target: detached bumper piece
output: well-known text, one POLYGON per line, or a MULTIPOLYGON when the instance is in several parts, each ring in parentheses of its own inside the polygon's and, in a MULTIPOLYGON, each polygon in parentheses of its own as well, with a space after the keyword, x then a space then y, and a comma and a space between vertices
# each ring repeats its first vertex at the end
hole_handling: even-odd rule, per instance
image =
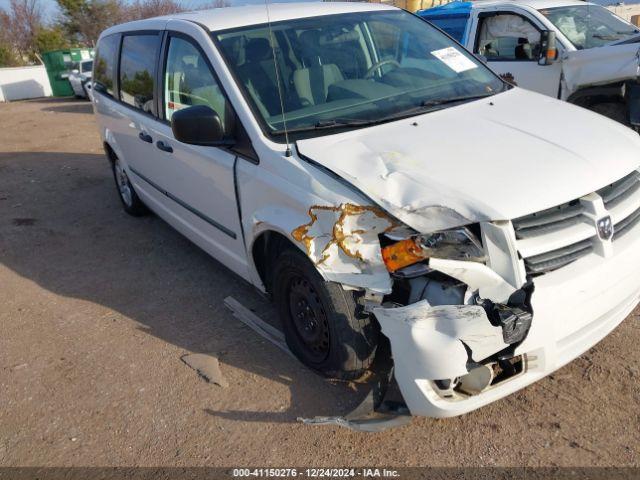
POLYGON ((382 340, 378 347, 376 358, 372 367, 373 381, 369 382, 371 388, 362 402, 352 411, 345 415, 331 416, 318 416, 310 418, 298 418, 297 420, 307 425, 334 425, 361 432, 375 433, 410 424, 412 417, 410 412, 404 401, 393 376, 393 364, 389 344, 382 340))
POLYGON ((504 343, 511 345, 522 342, 525 338, 531 326, 533 315, 531 303, 531 298, 534 288, 532 283, 528 283, 519 290, 512 294, 506 305, 502 304, 496 304, 488 300, 484 300, 483 306, 491 323, 502 328, 503 339, 504 343))

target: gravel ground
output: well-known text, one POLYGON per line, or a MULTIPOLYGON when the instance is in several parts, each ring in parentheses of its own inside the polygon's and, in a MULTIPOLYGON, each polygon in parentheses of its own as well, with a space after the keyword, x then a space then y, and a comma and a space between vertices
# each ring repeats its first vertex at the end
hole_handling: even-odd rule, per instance
POLYGON ((267 321, 276 321, 272 307, 256 291, 154 216, 136 220, 122 212, 88 102, 49 99, 0 105, 0 465, 7 466, 373 466, 578 466, 639 465, 640 445, 639 323, 637 309, 619 328, 597 346, 555 374, 518 393, 471 414, 448 420, 417 418, 408 426, 376 434, 355 433, 338 427, 310 427, 296 422, 296 417, 344 413, 358 402, 361 393, 348 384, 330 383, 301 366, 236 320, 222 303, 230 294, 267 321), (216 354, 229 385, 226 389, 205 382, 179 359, 186 353, 216 354))

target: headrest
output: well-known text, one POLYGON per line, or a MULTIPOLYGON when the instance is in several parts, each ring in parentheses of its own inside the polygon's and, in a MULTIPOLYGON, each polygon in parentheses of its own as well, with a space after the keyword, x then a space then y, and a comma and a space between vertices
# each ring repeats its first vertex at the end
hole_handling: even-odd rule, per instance
POLYGON ((271 48, 270 44, 268 40, 264 38, 257 38, 249 40, 246 47, 246 60, 250 62, 260 61, 268 59, 272 54, 271 48))
POLYGON ((299 40, 303 47, 315 51, 320 48, 321 40, 321 35, 320 31, 316 30, 306 30, 299 36, 299 40))

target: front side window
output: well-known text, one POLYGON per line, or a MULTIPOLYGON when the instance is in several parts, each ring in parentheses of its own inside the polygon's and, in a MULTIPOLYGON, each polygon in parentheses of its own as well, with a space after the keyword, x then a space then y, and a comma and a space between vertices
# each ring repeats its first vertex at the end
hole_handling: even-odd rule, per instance
POLYGON ((87 73, 92 71, 93 67, 93 61, 85 61, 87 62, 83 62, 79 65, 81 66, 80 72, 81 70, 81 73, 87 73))
POLYGON ((572 43, 576 49, 586 49, 603 46, 611 43, 628 39, 640 33, 639 29, 621 19, 604 7, 589 4, 584 5, 543 9, 539 11, 560 30, 572 43))
POLYGON ((272 38, 267 25, 252 26, 213 34, 225 59, 267 131, 274 136, 283 135, 285 120, 289 130, 315 135, 334 128, 354 128, 375 122, 386 121, 496 93, 506 88, 503 82, 464 49, 430 25, 420 19, 402 11, 367 12, 290 20, 274 23, 272 38))
POLYGON ((98 45, 97 52, 94 60, 95 66, 95 71, 93 77, 93 87, 95 91, 111 96, 113 96, 114 81, 115 73, 116 58, 119 41, 119 35, 111 35, 101 39, 98 45))
POLYGON ((228 103, 219 85, 203 55, 191 42, 179 37, 171 37, 170 40, 164 77, 164 111, 165 117, 169 122, 174 112, 186 107, 196 105, 206 105, 213 109, 219 116, 224 126, 228 129, 226 124, 228 103))
POLYGON ((540 44, 541 36, 540 31, 528 20, 518 15, 505 13, 482 18, 476 51, 489 60, 518 61, 537 61, 540 55, 541 48, 540 44))
POLYGON ((154 99, 154 89, 155 67, 159 42, 159 36, 155 34, 133 35, 123 37, 119 73, 120 100, 149 114, 155 114, 154 99))

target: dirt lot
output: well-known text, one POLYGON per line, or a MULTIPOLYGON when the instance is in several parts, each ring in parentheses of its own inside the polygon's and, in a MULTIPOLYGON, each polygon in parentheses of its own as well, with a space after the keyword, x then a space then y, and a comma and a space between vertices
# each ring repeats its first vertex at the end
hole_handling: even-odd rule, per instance
POLYGON ((492 465, 515 466, 640 465, 640 329, 637 311, 599 345, 557 373, 519 393, 474 413, 450 420, 415 419, 409 426, 377 434, 362 434, 335 427, 311 427, 296 423, 296 417, 344 413, 359 400, 347 385, 329 383, 302 367, 235 319, 222 303, 230 294, 268 321, 276 319, 270 304, 253 289, 155 217, 132 219, 121 210, 88 103, 75 101, 41 100, 0 105, 0 465, 280 466, 331 466, 492 465), (216 354, 230 386, 225 389, 204 382, 179 359, 190 351, 216 354))

